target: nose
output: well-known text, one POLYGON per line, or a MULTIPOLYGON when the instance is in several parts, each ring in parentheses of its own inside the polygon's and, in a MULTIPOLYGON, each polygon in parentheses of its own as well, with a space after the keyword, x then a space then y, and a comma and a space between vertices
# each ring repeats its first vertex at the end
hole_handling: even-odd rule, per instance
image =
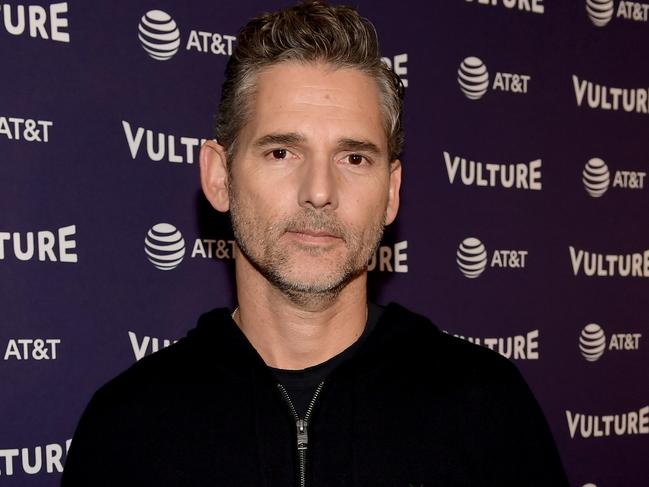
POLYGON ((305 207, 310 207, 316 209, 328 209, 332 210, 338 208, 338 187, 335 168, 333 162, 324 156, 314 157, 304 163, 300 174, 300 178, 298 196, 300 206, 305 207))

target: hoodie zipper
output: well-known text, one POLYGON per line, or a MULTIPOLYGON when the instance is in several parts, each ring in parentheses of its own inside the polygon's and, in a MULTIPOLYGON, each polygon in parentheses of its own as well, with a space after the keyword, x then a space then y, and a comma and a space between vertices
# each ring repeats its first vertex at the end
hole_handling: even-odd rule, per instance
POLYGON ((309 421, 318 398, 324 385, 324 381, 321 381, 317 387, 315 392, 309 403, 304 419, 300 418, 286 390, 283 385, 278 383, 277 386, 282 396, 287 404, 296 424, 297 452, 299 473, 298 471, 299 487, 306 487, 306 465, 307 461, 306 457, 308 446, 308 431, 309 421))

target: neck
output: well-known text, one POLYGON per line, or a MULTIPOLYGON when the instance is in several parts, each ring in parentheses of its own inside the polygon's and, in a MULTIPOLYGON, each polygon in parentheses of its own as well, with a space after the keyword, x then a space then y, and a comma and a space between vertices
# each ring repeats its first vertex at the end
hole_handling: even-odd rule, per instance
POLYGON ((233 317, 240 328, 268 366, 288 370, 298 370, 322 363, 346 349, 361 336, 367 320, 367 272, 361 273, 336 293, 323 296, 298 296, 288 295, 279 290, 258 272, 239 251, 236 260, 237 291, 239 306, 233 317))

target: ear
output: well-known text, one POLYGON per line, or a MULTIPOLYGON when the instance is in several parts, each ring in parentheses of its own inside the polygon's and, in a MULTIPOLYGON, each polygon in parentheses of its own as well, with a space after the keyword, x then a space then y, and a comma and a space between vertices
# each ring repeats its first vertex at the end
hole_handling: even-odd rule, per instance
POLYGON ((386 225, 391 224, 395 219, 397 215, 399 207, 400 199, 401 173, 401 161, 397 159, 390 163, 389 187, 388 202, 386 210, 386 225))
POLYGON ((225 149, 214 140, 208 140, 202 145, 200 153, 200 170, 201 186, 206 197, 213 207, 220 212, 227 212, 229 208, 228 176, 227 165, 227 157, 225 149))

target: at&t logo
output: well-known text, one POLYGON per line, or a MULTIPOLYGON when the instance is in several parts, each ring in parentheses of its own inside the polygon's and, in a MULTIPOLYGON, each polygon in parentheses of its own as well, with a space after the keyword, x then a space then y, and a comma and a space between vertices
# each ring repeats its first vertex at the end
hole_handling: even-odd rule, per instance
POLYGON ((164 61, 172 58, 178 51, 180 44, 180 32, 175 21, 166 12, 159 10, 151 10, 144 15, 141 19, 138 28, 138 37, 144 50, 154 59, 164 61))
POLYGON ((479 99, 488 91, 489 81, 489 74, 485 65, 479 58, 471 56, 463 60, 458 70, 458 81, 461 90, 468 99, 475 100, 479 99))
POLYGON ((639 342, 642 336, 642 333, 618 333, 612 334, 607 348, 607 339, 604 331, 601 326, 595 323, 590 323, 583 328, 580 334, 579 341, 579 349, 584 359, 590 362, 594 362, 600 359, 606 350, 628 351, 639 349, 639 342))
POLYGON ((472 279, 479 277, 488 266, 500 268, 525 268, 528 251, 524 250, 494 250, 490 262, 489 260, 486 248, 482 242, 477 238, 473 237, 468 237, 461 242, 456 253, 456 259, 460 272, 466 277, 472 279))
MULTIPOLYGON (((478 100, 487 93, 490 83, 490 76, 487 68, 485 64, 480 58, 473 56, 469 56, 462 61, 457 72, 457 80, 463 94, 470 100, 478 100)), ((516 93, 528 93, 528 84, 532 77, 528 75, 503 72, 496 72, 491 87, 492 90, 516 93)))
POLYGON ((613 0, 586 0, 586 10, 590 19, 595 26, 601 27, 606 25, 612 19, 614 12, 614 4, 613 0))
POLYGON ((57 360, 57 346, 61 344, 61 339, 9 339, 4 356, 4 360, 8 360, 12 359, 19 360, 57 360))
POLYGON ((176 268, 183 260, 185 253, 185 241, 181 233, 172 225, 168 223, 158 223, 149 230, 145 238, 145 245, 144 249, 148 259, 158 270, 171 270, 176 268))
MULTIPOLYGON (((586 164, 582 172, 582 181, 588 194, 593 197, 600 197, 605 194, 609 188, 611 180, 609 168, 603 160, 599 158, 592 158, 586 164)), ((619 170, 615 172, 612 185, 614 188, 633 189, 643 189, 646 172, 639 171, 619 170)))
MULTIPOLYGON (((179 266, 185 256, 187 247, 182 234, 175 226, 169 223, 158 223, 149 229, 145 238, 144 249, 148 260, 159 270, 172 270, 179 266)), ((227 260, 235 258, 235 244, 234 240, 203 238, 195 238, 189 258, 227 260)))
POLYGON ((587 361, 592 362, 597 361, 603 354, 606 348, 606 338, 603 329, 597 324, 592 323, 587 325, 582 329, 579 340, 579 349, 582 355, 587 361))
MULTIPOLYGON (((182 39, 180 30, 175 21, 168 13, 161 10, 150 10, 143 15, 138 26, 138 37, 142 47, 154 60, 165 61, 171 59, 180 49, 182 39)), ((231 55, 236 36, 197 30, 191 30, 184 50, 194 50, 199 52, 220 55, 231 55)))
POLYGON ((469 237, 462 241, 456 253, 456 261, 462 274, 468 278, 478 278, 483 272, 487 265, 487 254, 485 246, 477 238, 469 237))
POLYGON ((608 189, 610 182, 610 173, 608 167, 602 159, 596 158, 592 158, 586 164, 582 172, 582 181, 588 194, 593 197, 601 197, 608 189))
POLYGON ((53 125, 52 121, 32 119, 28 118, 0 116, 0 135, 4 135, 10 140, 24 140, 28 142, 49 142, 49 128, 53 125))
POLYGON ((646 22, 649 18, 649 4, 645 4, 637 2, 623 0, 619 2, 616 12, 613 0, 586 0, 586 11, 590 19, 595 26, 600 27, 606 26, 611 20, 615 12, 616 17, 634 21, 646 22))

